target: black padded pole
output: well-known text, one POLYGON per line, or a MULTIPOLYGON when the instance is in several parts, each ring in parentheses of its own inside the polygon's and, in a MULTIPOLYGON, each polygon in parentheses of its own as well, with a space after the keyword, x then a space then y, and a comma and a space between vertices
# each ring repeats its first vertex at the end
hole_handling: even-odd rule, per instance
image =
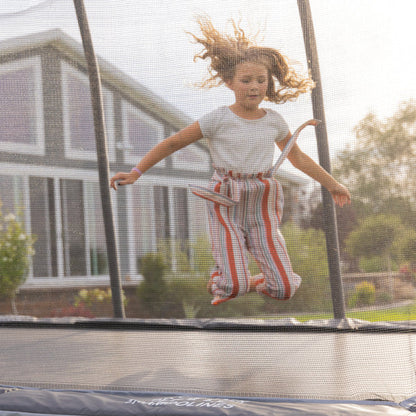
POLYGON ((94 123, 97 157, 101 199, 105 230, 107 252, 113 304, 113 312, 115 318, 125 318, 124 306, 122 298, 122 291, 117 247, 116 241, 109 182, 109 167, 102 95, 101 85, 98 64, 94 51, 85 8, 83 0, 74 0, 74 4, 82 39, 85 56, 87 62, 91 94, 94 123))
MULTIPOLYGON (((316 85, 312 92, 313 117, 322 121, 316 128, 317 145, 320 165, 328 172, 331 172, 328 141, 326 126, 322 87, 316 42, 310 5, 308 0, 298 0, 298 6, 301 22, 309 70, 316 85)), ((339 246, 335 207, 331 194, 323 187, 321 188, 324 212, 324 219, 330 280, 333 308, 334 315, 335 319, 345 319, 345 306, 340 265, 339 246)))

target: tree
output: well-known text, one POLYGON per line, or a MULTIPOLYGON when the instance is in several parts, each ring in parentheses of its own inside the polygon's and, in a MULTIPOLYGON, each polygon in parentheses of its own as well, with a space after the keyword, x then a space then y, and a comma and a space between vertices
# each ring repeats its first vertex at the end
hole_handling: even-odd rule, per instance
MULTIPOLYGON (((357 214, 353 205, 346 205, 343 207, 336 206, 336 211, 338 235, 340 247, 340 254, 344 271, 355 271, 357 268, 356 261, 350 255, 345 248, 345 241, 349 234, 357 225, 357 214)), ((310 208, 309 215, 304 217, 301 224, 303 229, 313 228, 317 230, 325 230, 325 219, 323 205, 320 201, 320 189, 316 188, 310 195, 308 204, 310 208)))
POLYGON ((412 230, 410 230, 405 237, 402 242, 401 249, 401 253, 404 260, 409 262, 411 267, 411 269, 416 268, 416 232, 412 230))
POLYGON ((347 148, 338 155, 335 165, 334 174, 349 187, 353 197, 353 203, 361 219, 367 215, 384 213, 398 215, 404 223, 416 229, 416 175, 414 175, 414 166, 416 166, 416 102, 408 101, 401 104, 393 116, 383 121, 378 119, 376 115, 369 114, 355 127, 356 141, 354 148, 347 148))
POLYGON ((403 225, 399 217, 382 214, 370 216, 361 221, 360 225, 349 235, 346 241, 347 250, 355 257, 363 257, 369 259, 375 257, 379 257, 385 260, 385 267, 390 273, 392 268, 391 264, 393 244, 403 229, 403 225))

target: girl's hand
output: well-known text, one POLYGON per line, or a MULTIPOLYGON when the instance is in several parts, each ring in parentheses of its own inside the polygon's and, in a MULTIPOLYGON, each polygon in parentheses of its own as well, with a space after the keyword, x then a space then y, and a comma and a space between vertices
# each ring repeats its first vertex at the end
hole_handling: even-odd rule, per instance
POLYGON ((132 184, 137 180, 139 176, 139 174, 133 171, 128 173, 124 172, 119 172, 111 178, 110 183, 111 188, 112 188, 117 191, 117 185, 120 186, 131 184, 132 184))
POLYGON ((346 204, 350 204, 351 202, 351 197, 350 193, 346 187, 338 183, 337 183, 335 187, 329 190, 332 196, 335 203, 341 207, 342 207, 346 204))

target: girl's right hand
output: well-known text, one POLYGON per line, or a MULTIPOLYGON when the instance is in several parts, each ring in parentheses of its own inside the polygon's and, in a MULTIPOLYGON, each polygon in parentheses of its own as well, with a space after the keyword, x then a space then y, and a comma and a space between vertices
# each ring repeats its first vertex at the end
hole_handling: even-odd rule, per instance
POLYGON ((336 186, 331 189, 330 188, 330 192, 336 205, 342 207, 346 204, 351 204, 351 197, 350 193, 346 187, 344 185, 337 183, 336 186))
POLYGON ((111 178, 110 183, 111 188, 112 188, 117 191, 117 186, 121 186, 131 184, 133 184, 139 177, 138 173, 137 173, 133 171, 128 173, 124 172, 119 172, 111 178))

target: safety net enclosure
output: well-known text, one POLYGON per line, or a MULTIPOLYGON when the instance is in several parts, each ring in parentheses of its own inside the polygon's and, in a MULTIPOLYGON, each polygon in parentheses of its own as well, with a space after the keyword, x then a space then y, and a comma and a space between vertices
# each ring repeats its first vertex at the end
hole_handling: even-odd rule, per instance
POLYGON ((211 0, 168 1, 18 0, 0 5, 0 238, 0 415, 329 415, 409 415, 416 411, 416 251, 415 167, 416 86, 412 80, 416 37, 412 20, 413 2, 302 0, 217 1, 211 0), (165 143, 178 150, 150 163, 145 155, 157 146, 162 155, 165 143), (317 168, 319 164, 333 175, 331 180, 317 168), (125 178, 134 178, 135 184, 121 183, 125 178), (219 160, 236 168, 217 165, 219 160))

